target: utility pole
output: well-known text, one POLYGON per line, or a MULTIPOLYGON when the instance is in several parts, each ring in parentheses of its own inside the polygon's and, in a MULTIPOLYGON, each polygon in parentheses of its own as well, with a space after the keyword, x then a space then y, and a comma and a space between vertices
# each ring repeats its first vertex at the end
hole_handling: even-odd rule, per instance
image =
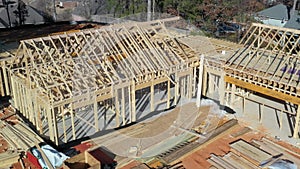
POLYGON ((23 25, 22 24, 22 18, 21 5, 21 0, 18 0, 18 12, 19 22, 19 26, 23 25))
POLYGON ((53 2, 53 19, 55 23, 57 19, 56 14, 56 9, 55 0, 51 1, 53 2))
POLYGON ((147 9, 147 21, 150 21, 151 19, 151 0, 148 0, 147 9))
POLYGON ((152 5, 152 20, 156 19, 154 18, 155 6, 155 0, 152 0, 153 4, 152 5))
POLYGON ((2 1, 6 3, 4 4, 6 7, 7 15, 9 23, 9 28, 11 28, 11 21, 9 11, 9 6, 7 1, 5 0, 2 1))
POLYGON ((291 18, 294 16, 296 8, 297 2, 299 0, 294 0, 293 7, 291 13, 291 18))

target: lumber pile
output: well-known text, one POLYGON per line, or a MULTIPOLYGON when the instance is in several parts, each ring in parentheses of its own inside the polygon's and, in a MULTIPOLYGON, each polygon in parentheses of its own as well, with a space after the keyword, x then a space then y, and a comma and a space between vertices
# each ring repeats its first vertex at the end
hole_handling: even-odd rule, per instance
POLYGON ((7 167, 14 163, 18 162, 18 160, 20 156, 20 154, 15 151, 7 151, 5 152, 0 154, 0 168, 5 167, 7 167))
POLYGON ((271 154, 264 151, 263 150, 256 147, 243 140, 238 140, 230 145, 231 149, 231 151, 240 156, 244 158, 257 166, 260 166, 266 163, 272 159, 272 158, 271 154))
POLYGON ((22 158, 22 154, 38 143, 43 142, 43 140, 23 122, 17 117, 16 112, 14 108, 10 106, 3 108, 1 112, 0 113, 0 133, 1 143, 0 162, 0 168, 3 167, 7 167, 13 164, 18 162, 18 160, 22 158))
POLYGON ((4 111, 3 112, 0 118, 0 120, 5 120, 11 117, 16 114, 16 112, 14 108, 10 106, 6 106, 8 107, 4 107, 1 109, 0 110, 4 111))
POLYGON ((27 126, 21 122, 17 123, 19 124, 12 125, 8 123, 5 121, 0 121, 0 133, 3 138, 9 143, 10 147, 12 150, 25 151, 34 146, 36 142, 41 142, 44 141, 27 126))
POLYGON ((241 139, 234 142, 230 144, 230 152, 223 156, 218 156, 214 154, 211 154, 209 159, 207 160, 212 166, 214 168, 238 169, 242 168, 247 169, 252 169, 267 168, 271 166, 275 163, 282 160, 287 161, 292 165, 299 166, 300 157, 297 153, 282 146, 266 138, 261 139, 263 140, 257 141, 255 140, 250 143, 245 141, 241 139))
POLYGON ((181 143, 171 150, 168 151, 170 152, 165 152, 157 156, 165 162, 169 164, 173 164, 174 163, 183 156, 184 156, 195 149, 196 149, 206 142, 213 139, 220 134, 225 131, 233 127, 237 124, 237 120, 236 119, 232 119, 219 126, 214 130, 209 130, 209 133, 206 135, 209 135, 209 138, 201 140, 195 141, 198 139, 192 139, 189 141, 181 143))

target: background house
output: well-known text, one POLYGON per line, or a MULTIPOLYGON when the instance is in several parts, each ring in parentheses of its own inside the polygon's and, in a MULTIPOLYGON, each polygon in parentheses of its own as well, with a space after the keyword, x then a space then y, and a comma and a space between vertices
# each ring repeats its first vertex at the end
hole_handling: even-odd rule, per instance
POLYGON ((277 26, 282 27, 297 29, 300 29, 300 16, 298 10, 297 11, 298 8, 297 7, 294 13, 290 7, 283 4, 279 4, 274 6, 263 10, 257 13, 255 19, 267 25, 277 26))
POLYGON ((18 1, 14 3, 7 5, 2 1, 2 2, 0 10, 0 28, 7 28, 12 27, 29 24, 42 24, 46 22, 46 18, 44 14, 31 6, 27 5, 22 1, 18 1))

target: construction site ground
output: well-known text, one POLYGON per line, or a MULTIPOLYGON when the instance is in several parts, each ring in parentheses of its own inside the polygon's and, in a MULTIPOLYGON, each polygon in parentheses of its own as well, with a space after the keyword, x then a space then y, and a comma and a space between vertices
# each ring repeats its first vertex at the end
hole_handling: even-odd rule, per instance
MULTIPOLYGON (((282 154, 280 158, 289 160, 295 163, 299 168, 300 149, 297 148, 285 142, 277 140, 269 136, 265 133, 263 131, 253 130, 243 124, 236 124, 214 137, 207 141, 203 143, 198 145, 194 150, 188 152, 184 155, 180 157, 176 160, 169 164, 170 168, 184 168, 188 169, 201 168, 205 169, 208 168, 227 168, 214 165, 209 162, 212 154, 220 158, 226 158, 230 155, 238 159, 231 159, 236 168, 264 168, 262 167, 253 165, 252 163, 246 160, 242 157, 234 154, 231 149, 230 144, 235 142, 239 140, 243 140, 251 144, 256 146, 264 151, 266 151, 271 154, 282 154)), ((127 169, 143 165, 141 161, 134 161, 120 168, 127 169)), ((149 168, 154 167, 158 164, 162 165, 163 161, 159 159, 153 159, 153 161, 148 162, 147 165, 149 168)), ((273 161, 277 161, 276 157, 273 161)))
MULTIPOLYGON (((122 161, 128 162, 127 157, 134 159, 135 158, 150 159, 183 142, 189 142, 196 135, 200 135, 190 129, 194 128, 204 132, 209 133, 215 129, 218 125, 218 124, 223 122, 220 118, 218 112, 211 112, 220 110, 216 109, 217 104, 212 101, 207 101, 200 109, 196 107, 195 102, 192 102, 179 105, 173 109, 131 126, 124 128, 118 130, 99 137, 92 138, 90 141, 96 146, 100 146, 106 149, 116 155, 116 160, 119 164, 118 166, 124 165, 118 162, 122 161), (208 123, 208 117, 210 122, 208 123)), ((206 138, 203 134, 203 139, 206 138)))
MULTIPOLYGON (((187 100, 181 99, 184 101, 179 102, 177 106, 169 110, 161 112, 145 120, 130 126, 116 130, 102 136, 92 138, 77 148, 79 152, 89 149, 101 148, 110 158, 118 163, 117 168, 148 167, 153 167, 157 168, 164 165, 176 167, 181 166, 185 168, 211 168, 215 165, 209 160, 216 158, 223 159, 236 157, 231 148, 230 144, 239 140, 243 140, 258 147, 261 146, 265 151, 276 154, 282 153, 281 158, 292 160, 299 168, 300 149, 281 141, 281 137, 276 137, 275 129, 271 130, 272 123, 274 127, 274 119, 271 115, 276 115, 266 108, 263 112, 263 116, 262 123, 269 123, 269 128, 261 127, 255 105, 247 102, 246 109, 246 113, 242 114, 241 110, 236 108, 237 114, 229 114, 220 109, 219 105, 211 100, 202 100, 200 109, 196 107, 195 100, 187 100), (233 120, 236 116, 240 121, 233 120), (270 146, 277 147, 274 151, 270 146)), ((242 162, 236 159, 242 165, 248 166, 248 168, 253 168, 253 164, 246 161, 242 162)), ((4 117, 10 113, 9 108, 5 108, 0 117, 4 117)), ((31 165, 27 158, 22 161, 26 167, 31 165)), ((14 163, 13 168, 20 168, 21 163, 14 163)), ((8 121, 15 122, 15 116, 10 116, 8 121)), ((239 99, 237 99, 234 105, 238 107, 239 99)), ((1 147, 5 147, 6 143, 4 139, 1 147)))
POLYGON ((280 111, 285 110, 289 110, 292 112, 296 113, 296 109, 290 104, 286 104, 283 102, 279 102, 275 100, 271 99, 267 99, 255 94, 251 94, 248 96, 249 100, 246 99, 244 113, 243 110, 243 98, 237 97, 231 107, 235 110, 237 119, 246 126, 248 126, 254 129, 259 130, 267 134, 272 137, 289 143, 300 148, 300 143, 299 139, 292 137, 293 133, 293 129, 294 123, 293 116, 280 111))
MULTIPOLYGON (((100 147, 111 153, 111 157, 118 162, 118 167, 121 167, 128 163, 134 159, 139 159, 143 162, 150 160, 154 157, 164 153, 172 149, 180 144, 184 146, 197 140, 202 143, 212 136, 213 131, 218 127, 225 123, 227 118, 223 118, 222 111, 218 109, 218 105, 210 100, 204 100, 200 109, 196 107, 195 102, 192 101, 188 103, 179 104, 177 107, 169 111, 151 118, 139 123, 110 133, 102 136, 93 138, 86 142, 92 142, 95 147, 100 147), (197 134, 194 130, 198 131, 199 133, 203 133, 203 135, 197 134)), ((196 146, 192 144, 189 149, 185 150, 180 153, 175 153, 176 155, 172 158, 179 158, 190 151, 190 148, 194 148, 196 146)), ((175 150, 181 149, 180 147, 175 150)))

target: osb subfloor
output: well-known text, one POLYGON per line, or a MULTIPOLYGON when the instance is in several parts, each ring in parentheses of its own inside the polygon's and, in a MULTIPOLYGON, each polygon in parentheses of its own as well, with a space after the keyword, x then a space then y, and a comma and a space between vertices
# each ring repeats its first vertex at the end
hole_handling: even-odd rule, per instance
POLYGON ((148 137, 152 137, 162 133, 170 128, 170 127, 175 126, 181 127, 185 129, 192 128, 196 128, 203 125, 206 119, 210 116, 210 122, 215 125, 210 125, 208 130, 213 130, 220 123, 225 123, 221 119, 217 117, 217 113, 213 111, 212 105, 201 106, 200 109, 196 107, 195 103, 191 102, 182 106, 177 107, 170 112, 162 115, 158 118, 154 118, 130 127, 120 131, 120 133, 125 134, 131 133, 135 130, 134 134, 130 134, 131 137, 140 138, 148 137))
POLYGON ((173 110, 172 111, 172 112, 154 119, 149 122, 143 122, 125 129, 120 131, 121 134, 125 134, 134 132, 135 133, 130 136, 133 137, 138 138, 151 137, 161 133, 168 129, 173 123, 176 119, 180 111, 180 107, 179 109, 178 107, 173 110), (135 132, 137 131, 142 131, 140 132, 135 132))

